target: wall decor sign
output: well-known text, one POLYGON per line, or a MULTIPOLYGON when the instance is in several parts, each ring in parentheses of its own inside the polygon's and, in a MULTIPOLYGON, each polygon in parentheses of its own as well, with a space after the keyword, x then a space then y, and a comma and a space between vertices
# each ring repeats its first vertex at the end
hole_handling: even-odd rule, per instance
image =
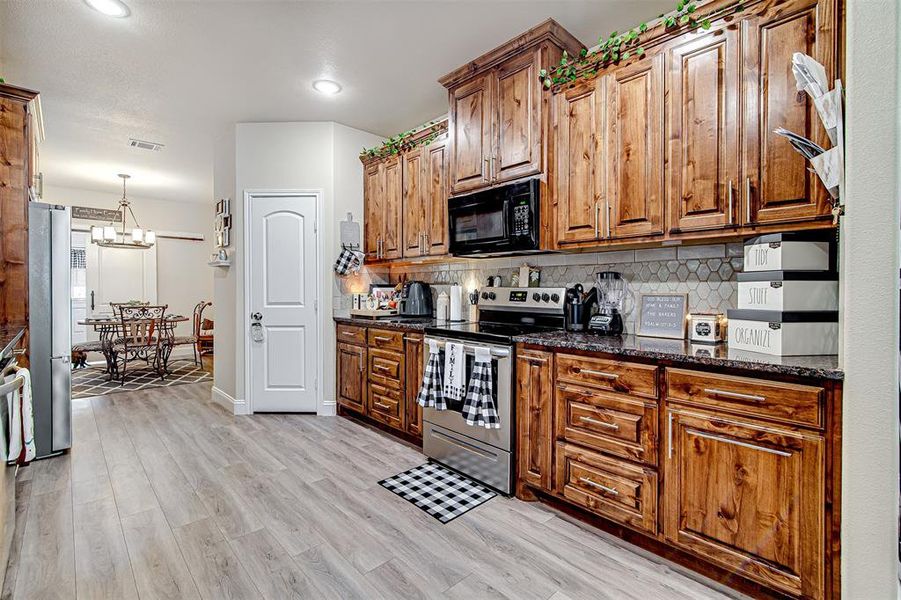
POLYGON ((230 231, 232 224, 232 219, 230 211, 230 200, 226 198, 219 200, 216 204, 216 208, 215 223, 214 227, 216 240, 216 247, 223 248, 230 246, 230 231))
POLYGON ((674 294, 640 294, 640 309, 637 335, 642 336, 677 339, 684 339, 686 327, 687 305, 687 294, 672 293, 674 294))
POLYGON ((120 210, 94 208, 88 207, 72 206, 72 218, 85 220, 109 222, 120 222, 122 217, 120 210))

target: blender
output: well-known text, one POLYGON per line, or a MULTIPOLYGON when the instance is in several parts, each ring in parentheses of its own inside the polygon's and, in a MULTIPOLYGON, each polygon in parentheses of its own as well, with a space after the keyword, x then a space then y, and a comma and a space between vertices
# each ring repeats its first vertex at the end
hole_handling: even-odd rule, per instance
POLYGON ((612 336, 622 335, 624 329, 621 313, 626 293, 626 281, 619 272, 611 271, 596 272, 596 283, 594 291, 596 296, 597 306, 597 313, 591 317, 588 326, 589 331, 599 335, 612 336))

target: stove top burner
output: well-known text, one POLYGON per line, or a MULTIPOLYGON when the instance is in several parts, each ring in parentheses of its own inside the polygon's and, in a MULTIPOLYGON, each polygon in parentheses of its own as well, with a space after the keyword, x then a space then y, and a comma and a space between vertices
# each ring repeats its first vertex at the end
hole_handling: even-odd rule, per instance
POLYGON ((515 323, 491 322, 473 322, 453 323, 449 322, 424 329, 426 334, 442 336, 457 339, 461 339, 511 345, 514 336, 543 331, 559 330, 561 327, 542 325, 515 323))

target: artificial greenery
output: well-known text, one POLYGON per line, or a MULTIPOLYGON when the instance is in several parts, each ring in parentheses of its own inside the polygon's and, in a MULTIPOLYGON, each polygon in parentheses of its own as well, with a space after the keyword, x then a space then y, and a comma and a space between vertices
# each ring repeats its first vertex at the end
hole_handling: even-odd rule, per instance
MULTIPOLYGON (((673 12, 661 14, 650 26, 646 21, 636 27, 622 33, 615 31, 605 38, 600 37, 596 48, 590 51, 584 47, 580 52, 578 57, 571 57, 565 50, 559 64, 539 71, 539 76, 544 87, 548 88, 573 82, 579 78, 588 79, 596 75, 599 69, 609 64, 627 60, 633 57, 642 57, 646 52, 640 44, 640 37, 652 26, 662 24, 665 29, 687 26, 691 29, 701 28, 706 30, 710 28, 712 13, 698 17, 697 12, 697 2, 693 0, 679 0, 673 12)), ((742 4, 736 4, 729 10, 736 12, 742 10, 742 4)))
POLYGON ((443 133, 443 129, 440 125, 441 118, 388 138, 379 146, 368 149, 364 147, 359 156, 363 159, 385 158, 419 146, 428 145, 443 133), (429 134, 421 138, 414 140, 414 136, 418 135, 426 129, 430 130, 429 134))

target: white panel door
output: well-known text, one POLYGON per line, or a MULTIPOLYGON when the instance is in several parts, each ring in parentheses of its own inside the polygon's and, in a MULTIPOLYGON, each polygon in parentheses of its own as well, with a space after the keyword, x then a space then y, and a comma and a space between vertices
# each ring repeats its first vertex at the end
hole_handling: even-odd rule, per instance
POLYGON ((249 256, 250 304, 247 308, 250 318, 250 402, 253 412, 317 412, 316 380, 318 344, 316 309, 317 292, 315 227, 316 197, 308 195, 292 196, 255 196, 251 198, 249 256))

